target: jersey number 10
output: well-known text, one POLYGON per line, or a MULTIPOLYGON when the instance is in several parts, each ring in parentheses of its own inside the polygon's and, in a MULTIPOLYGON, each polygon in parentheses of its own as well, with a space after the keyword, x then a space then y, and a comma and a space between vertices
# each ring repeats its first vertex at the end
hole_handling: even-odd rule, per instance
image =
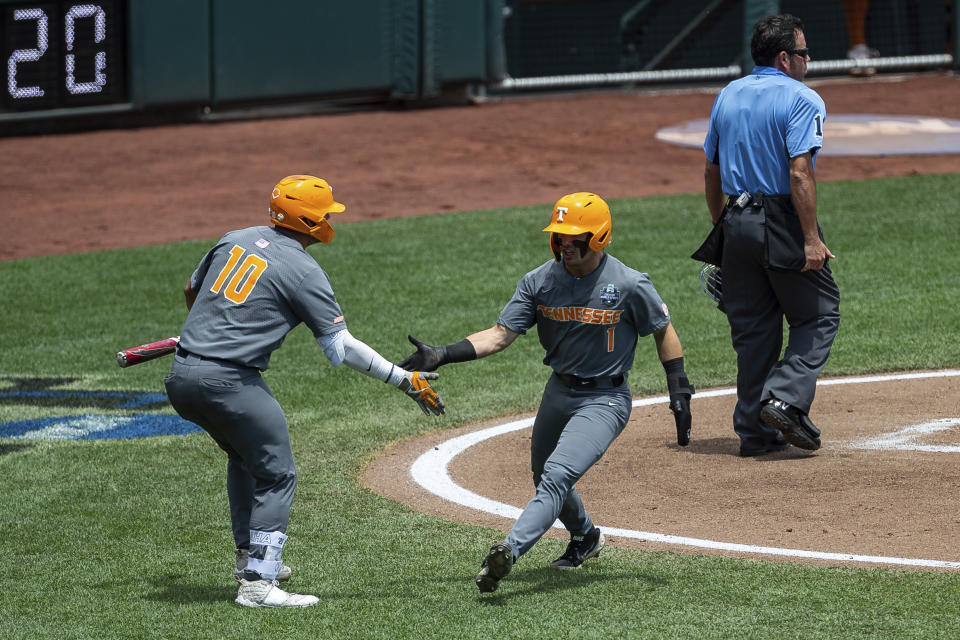
POLYGON ((235 245, 230 251, 230 257, 218 276, 210 291, 218 295, 232 272, 237 271, 230 280, 223 292, 225 297, 232 302, 240 304, 246 301, 258 280, 269 264, 263 259, 255 254, 248 254, 237 270, 236 268, 245 251, 240 245, 235 245))

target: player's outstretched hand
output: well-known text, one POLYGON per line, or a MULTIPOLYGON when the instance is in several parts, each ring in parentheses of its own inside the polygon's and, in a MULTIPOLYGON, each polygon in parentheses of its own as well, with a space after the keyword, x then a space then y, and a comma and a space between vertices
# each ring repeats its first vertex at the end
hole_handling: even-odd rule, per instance
POLYGON ((430 372, 434 371, 441 365, 445 363, 444 356, 444 348, 426 344, 408 334, 408 339, 418 350, 410 355, 398 364, 401 368, 413 371, 421 371, 430 372))
POLYGON ((418 404, 425 415, 440 415, 445 413, 444 403, 440 397, 430 385, 428 381, 437 379, 440 374, 417 371, 406 371, 398 388, 405 393, 418 404))
POLYGON ((691 395, 686 393, 676 394, 670 397, 670 408, 674 415, 677 434, 677 443, 681 446, 688 446, 690 439, 692 416, 690 409, 690 403, 691 395))

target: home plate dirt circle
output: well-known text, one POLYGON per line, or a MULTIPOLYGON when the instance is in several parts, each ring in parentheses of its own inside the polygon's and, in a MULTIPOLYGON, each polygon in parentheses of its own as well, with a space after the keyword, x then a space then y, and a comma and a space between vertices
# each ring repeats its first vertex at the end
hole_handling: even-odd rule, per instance
MULTIPOLYGON (((602 459, 576 485, 596 524, 603 528, 612 546, 837 565, 960 570, 957 534, 960 529, 960 371, 950 370, 821 380, 811 417, 823 432, 823 449, 810 453, 798 449, 756 458, 740 458, 731 423, 735 389, 700 390, 693 399, 694 420, 691 445, 677 447, 673 421, 664 397, 636 398, 629 424, 602 459)), ((452 430, 437 431, 395 444, 371 461, 361 480, 378 493, 422 511, 450 519, 507 530, 534 492, 529 470, 530 415, 506 417, 452 430)), ((555 527, 548 535, 566 539, 566 532, 555 527)))

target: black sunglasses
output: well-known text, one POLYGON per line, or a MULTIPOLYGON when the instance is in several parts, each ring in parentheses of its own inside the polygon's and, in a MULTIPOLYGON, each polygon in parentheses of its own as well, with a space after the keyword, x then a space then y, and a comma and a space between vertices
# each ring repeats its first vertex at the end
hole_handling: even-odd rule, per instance
POLYGON ((809 56, 809 48, 804 48, 802 49, 788 50, 787 53, 794 55, 798 55, 805 58, 809 56))

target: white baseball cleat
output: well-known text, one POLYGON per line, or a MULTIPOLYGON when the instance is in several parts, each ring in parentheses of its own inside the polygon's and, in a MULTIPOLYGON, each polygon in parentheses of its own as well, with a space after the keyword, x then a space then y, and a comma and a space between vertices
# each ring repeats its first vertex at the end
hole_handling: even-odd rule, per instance
MULTIPOLYGON (((848 50, 847 59, 858 61, 865 61, 870 59, 879 57, 879 52, 865 44, 859 44, 848 50)), ((877 68, 862 63, 855 67, 852 67, 848 70, 850 75, 859 76, 872 76, 876 74, 877 68)))
POLYGON ((238 594, 235 603, 242 606, 251 607, 268 607, 272 608, 291 607, 306 607, 311 606, 319 602, 319 598, 312 595, 304 595, 289 593, 279 588, 276 581, 264 580, 249 581, 241 578, 238 594))
POLYGON ((878 50, 872 48, 865 44, 859 44, 849 49, 847 56, 850 59, 867 59, 879 57, 879 53, 878 50))

